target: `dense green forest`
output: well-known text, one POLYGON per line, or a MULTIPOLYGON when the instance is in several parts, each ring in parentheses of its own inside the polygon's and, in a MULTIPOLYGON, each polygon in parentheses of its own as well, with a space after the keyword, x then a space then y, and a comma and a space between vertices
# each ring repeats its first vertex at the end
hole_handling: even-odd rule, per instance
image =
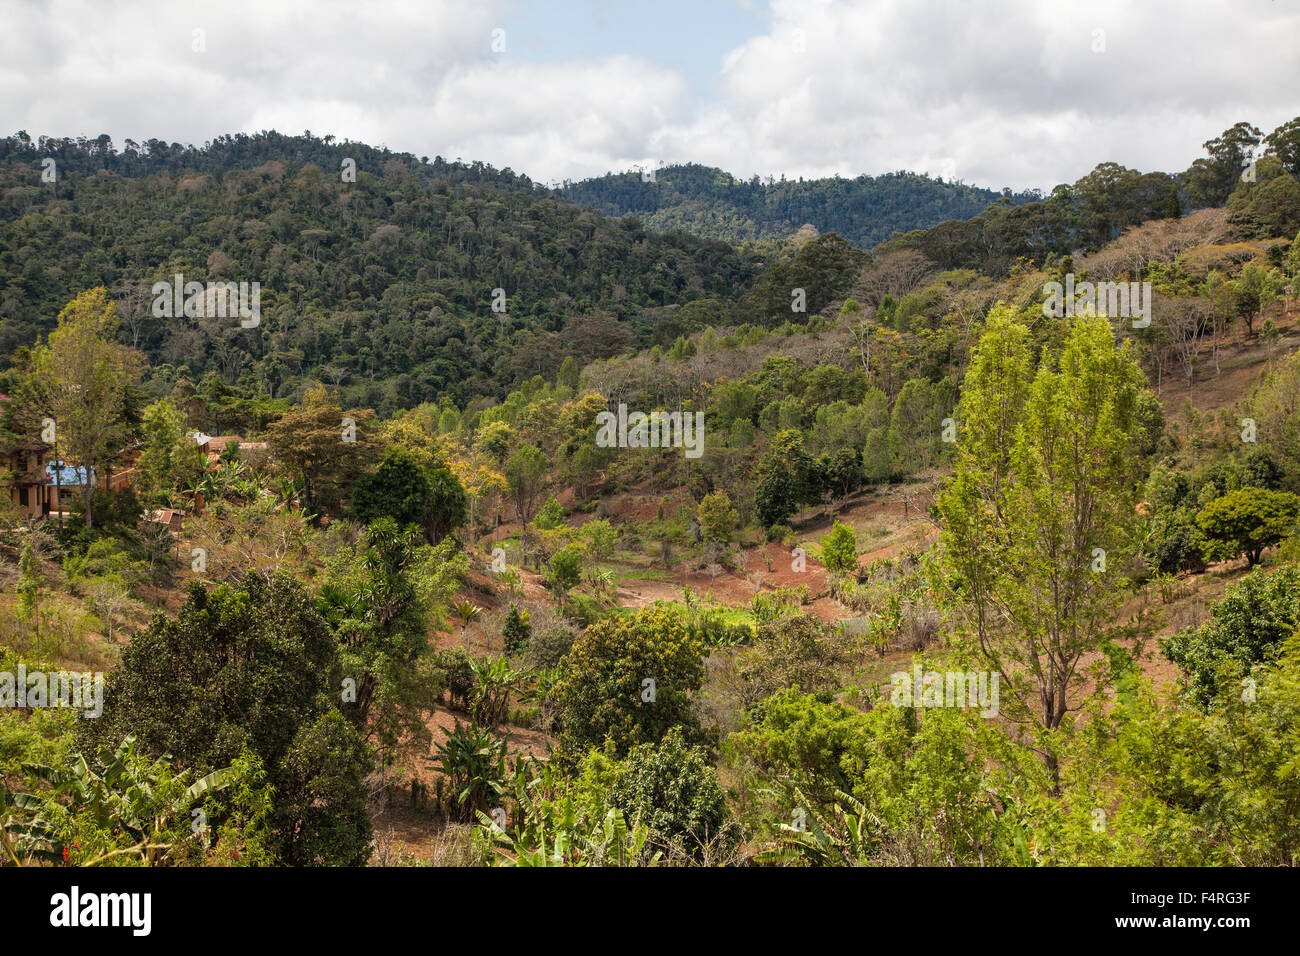
POLYGON ((526 180, 487 167, 419 161, 362 147, 271 135, 221 139, 199 151, 153 144, 115 154, 108 143, 27 142, 15 136, 0 145, 0 192, 4 205, 0 249, 0 347, 6 354, 48 328, 71 289, 105 284, 125 303, 130 342, 162 366, 186 366, 193 377, 214 369, 230 382, 247 375, 263 391, 279 397, 311 375, 343 384, 360 402, 389 409, 447 397, 461 403, 555 368, 566 357, 600 357, 652 336, 656 311, 700 299, 732 300, 752 283, 761 259, 720 243, 652 232, 632 221, 610 220, 532 189, 526 180), (178 273, 193 281, 258 280, 263 288, 263 325, 256 331, 156 319, 149 287, 178 273), (42 184, 40 157, 54 158, 58 178, 42 184), (356 161, 355 182, 345 181, 341 165, 349 157, 356 161), (495 289, 503 290, 505 312, 493 310, 495 289))
POLYGON ((696 236, 733 242, 790 237, 806 224, 821 232, 834 232, 865 250, 899 232, 909 232, 946 221, 971 218, 1002 197, 1015 205, 1040 198, 1036 193, 990 190, 903 171, 872 177, 763 181, 757 176, 742 182, 723 170, 694 164, 661 167, 653 170, 653 181, 648 180, 651 170, 612 174, 564 185, 559 194, 609 216, 633 215, 658 231, 682 230, 696 236))

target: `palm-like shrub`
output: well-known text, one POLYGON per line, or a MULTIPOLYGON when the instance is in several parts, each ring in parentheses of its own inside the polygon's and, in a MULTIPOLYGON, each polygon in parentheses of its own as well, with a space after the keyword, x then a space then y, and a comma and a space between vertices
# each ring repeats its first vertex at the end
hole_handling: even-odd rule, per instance
POLYGON ((471 716, 475 722, 494 727, 503 722, 508 714, 510 694, 519 686, 526 676, 525 671, 512 668, 506 657, 474 659, 471 664, 476 682, 476 691, 471 707, 471 716))
POLYGON ((486 813, 478 813, 480 827, 474 832, 480 855, 491 865, 531 867, 580 866, 654 866, 661 860, 662 852, 649 849, 650 831, 637 817, 629 821, 622 811, 599 800, 594 803, 577 801, 567 784, 558 794, 559 778, 552 768, 532 762, 518 768, 514 778, 511 795, 515 806, 514 823, 509 831, 486 813), (533 774, 527 772, 529 766, 537 768, 533 774))
POLYGON ((508 776, 506 766, 508 753, 506 740, 495 735, 490 729, 473 724, 457 723, 432 759, 447 779, 447 790, 455 816, 463 820, 472 820, 479 813, 492 806, 495 800, 504 792, 508 776))

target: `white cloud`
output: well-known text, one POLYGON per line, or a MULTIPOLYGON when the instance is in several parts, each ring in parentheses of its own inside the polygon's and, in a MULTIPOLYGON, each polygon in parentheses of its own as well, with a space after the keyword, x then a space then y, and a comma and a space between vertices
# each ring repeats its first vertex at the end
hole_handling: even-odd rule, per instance
MULTIPOLYGON (((109 5, 95 0, 56 0, 20 3, 9 12, 0 43, 0 94, 6 131, 201 142, 221 133, 276 128, 289 134, 308 129, 413 152, 506 165, 542 180, 597 174, 648 160, 705 162, 744 176, 754 172, 809 176, 917 169, 993 186, 1049 186, 1079 177, 1104 159, 1146 169, 1180 170, 1200 153, 1200 143, 1238 120, 1248 119, 1267 130, 1295 115, 1294 78, 1300 74, 1300 10, 1266 0, 1162 0, 1043 4, 1037 0, 875 0, 773 0, 768 29, 728 53, 718 64, 720 96, 701 101, 681 71, 627 54, 531 63, 511 51, 492 53, 491 30, 510 20, 508 0, 401 0, 381 7, 341 0, 317 3, 244 0, 109 5), (206 30, 204 53, 192 50, 195 29, 206 30)), ((553 20, 560 31, 567 16, 592 16, 582 2, 553 20)))

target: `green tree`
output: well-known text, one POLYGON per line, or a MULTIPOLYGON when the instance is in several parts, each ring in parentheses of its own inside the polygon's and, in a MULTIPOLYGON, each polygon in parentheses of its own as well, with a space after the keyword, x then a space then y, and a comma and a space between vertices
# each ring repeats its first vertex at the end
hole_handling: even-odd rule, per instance
MULTIPOLYGON (((1028 332, 1007 310, 994 310, 972 359, 960 404, 957 470, 938 498, 949 593, 973 637, 979 655, 1000 674, 1003 687, 1048 731, 1060 726, 1069 709, 1070 689, 1080 681, 1079 661, 1112 637, 1113 619, 1123 588, 1123 570, 1134 547, 1129 537, 1138 500, 1140 397, 1147 384, 1128 343, 1119 346, 1105 317, 1077 319, 1058 353, 1045 352, 1036 374, 1031 372, 1028 332)), ((1055 777, 1059 767, 1050 750, 1044 756, 1055 777)))
POLYGON ((1264 140, 1268 154, 1277 156, 1289 174, 1300 178, 1300 117, 1296 117, 1273 130, 1264 140))
POLYGON ((815 499, 816 489, 812 479, 813 463, 805 451, 801 434, 796 429, 786 429, 773 436, 770 448, 759 464, 756 494, 756 505, 760 523, 765 527, 786 523, 804 504, 815 499))
POLYGON ((830 531, 820 544, 819 557, 826 569, 834 574, 856 574, 858 566, 858 559, 855 534, 851 527, 837 520, 830 531))
POLYGON ((522 610, 512 601, 502 629, 505 653, 512 654, 523 650, 528 646, 532 633, 530 617, 528 610, 522 610))
POLYGON ((404 448, 392 447, 387 450, 378 468, 361 474, 353 487, 352 508, 358 520, 368 523, 381 517, 390 517, 400 525, 414 524, 422 528, 429 543, 440 540, 466 522, 468 499, 465 491, 453 472, 439 464, 424 465, 416 454, 404 448))
POLYGON ((274 779, 275 821, 279 827, 281 862, 291 866, 363 866, 370 856, 371 825, 368 806, 369 788, 365 779, 372 760, 364 741, 339 711, 329 709, 299 728, 278 766, 274 779))
POLYGON ((110 745, 134 733, 144 751, 156 755, 169 754, 180 764, 204 772, 229 765, 245 748, 260 757, 275 795, 272 823, 277 860, 293 864, 357 865, 369 857, 369 820, 364 800, 357 800, 371 763, 362 740, 338 711, 342 681, 335 640, 308 592, 288 578, 248 574, 237 586, 220 586, 208 593, 195 581, 175 621, 159 616, 123 650, 121 665, 107 676, 103 717, 78 724, 78 740, 84 749, 110 745))
POLYGON ((706 847, 716 852, 735 848, 740 829, 729 821, 726 797, 704 747, 688 745, 680 728, 674 727, 658 742, 634 746, 619 767, 609 794, 609 802, 629 819, 638 819, 651 830, 651 841, 667 846, 679 846, 698 860, 706 847))
POLYGON ((697 515, 703 542, 721 545, 727 545, 734 537, 739 521, 738 514, 727 494, 722 491, 716 491, 705 496, 698 505, 697 515))
POLYGON ((529 523, 535 514, 538 500, 547 487, 550 464, 545 454, 536 446, 522 443, 510 456, 504 466, 504 472, 523 535, 525 554, 528 550, 529 534, 529 523))
POLYGON ((307 510, 337 515, 342 513, 345 495, 353 486, 358 476, 379 454, 379 440, 373 425, 374 414, 370 409, 345 412, 328 394, 323 385, 314 385, 304 392, 302 404, 287 412, 269 427, 266 436, 271 455, 276 464, 301 483, 307 510))
POLYGON ((579 543, 571 543, 561 548, 550 558, 547 582, 554 590, 559 598, 581 583, 584 552, 584 548, 579 543))
POLYGON ((57 442, 85 472, 86 478, 82 488, 86 529, 94 527, 92 500, 95 484, 92 476, 119 455, 129 440, 129 394, 139 377, 144 358, 137 352, 115 342, 119 324, 117 309, 102 286, 80 294, 60 312, 57 328, 50 334, 47 344, 36 349, 33 366, 55 423, 57 442))
POLYGON ((1183 670, 1194 700, 1202 707, 1208 706, 1226 688, 1236 688, 1236 681, 1248 675, 1255 664, 1276 662, 1286 640, 1300 628, 1300 566, 1286 566, 1270 574, 1258 570, 1229 586, 1224 597, 1210 606, 1210 618, 1199 627, 1187 629, 1162 641, 1162 648, 1168 657, 1183 670))
POLYGON ((681 616, 666 607, 643 608, 630 617, 603 619, 588 627, 560 663, 560 678, 553 694, 561 729, 561 747, 574 758, 590 747, 600 747, 607 737, 612 740, 616 756, 625 755, 636 744, 658 741, 670 728, 680 725, 693 735, 699 726, 689 701, 702 684, 704 645, 692 636, 681 616))
POLYGON ((1251 412, 1258 421, 1258 438, 1274 455, 1283 469, 1287 485, 1291 490, 1300 491, 1300 352, 1295 352, 1278 362, 1271 373, 1267 374, 1251 399, 1251 412))
POLYGON ((205 456, 193 438, 186 433, 185 422, 181 412, 165 397, 146 407, 142 414, 142 445, 136 466, 138 478, 135 483, 141 494, 166 503, 171 492, 202 473, 206 464, 205 456))
POLYGON ((1225 560, 1244 555, 1252 566, 1258 562, 1264 549, 1297 532, 1297 518, 1300 514, 1300 497, 1290 493, 1250 487, 1233 490, 1207 504, 1196 516, 1196 523, 1206 540, 1205 555, 1212 560, 1225 560))

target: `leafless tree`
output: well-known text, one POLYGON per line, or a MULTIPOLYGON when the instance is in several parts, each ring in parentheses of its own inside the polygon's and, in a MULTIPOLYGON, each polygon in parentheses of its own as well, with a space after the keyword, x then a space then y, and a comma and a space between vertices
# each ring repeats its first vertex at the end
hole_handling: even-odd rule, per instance
POLYGON ((856 283, 853 291, 854 297, 874 307, 879 307, 886 295, 898 299, 917 288, 934 269, 934 264, 922 254, 914 250, 900 250, 888 254, 865 268, 856 283))

